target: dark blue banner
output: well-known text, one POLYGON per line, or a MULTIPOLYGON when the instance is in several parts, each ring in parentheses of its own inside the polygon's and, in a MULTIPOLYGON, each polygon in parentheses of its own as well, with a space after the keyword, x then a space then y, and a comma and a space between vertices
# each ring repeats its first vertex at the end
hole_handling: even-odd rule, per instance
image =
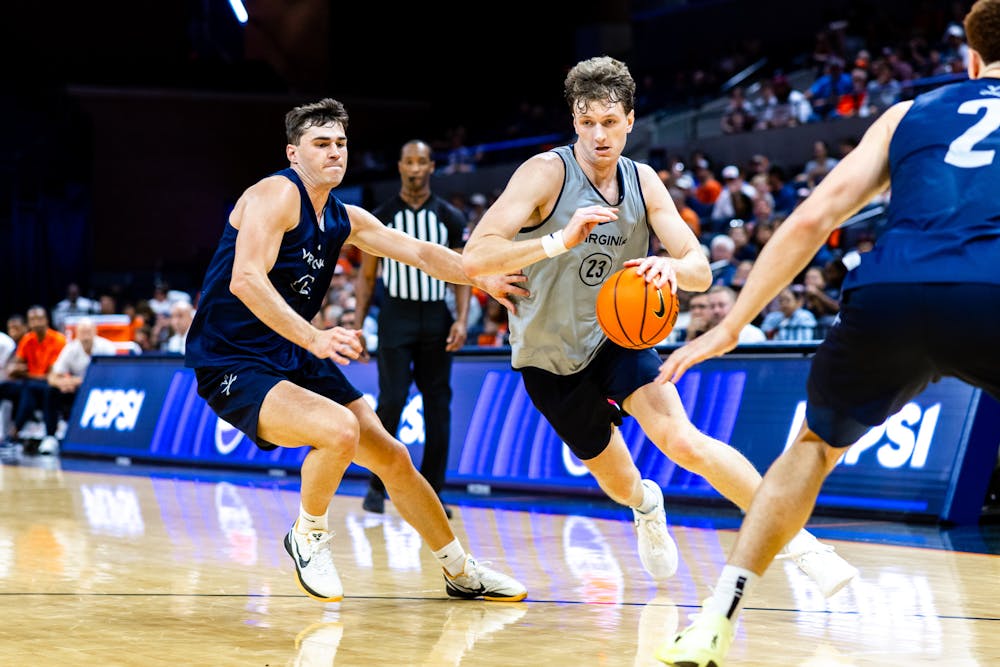
MULTIPOLYGON (((1000 406, 965 383, 948 378, 936 383, 849 449, 823 488, 818 506, 894 515, 925 515, 957 521, 977 520, 1000 440, 1000 406)), ((266 452, 257 448, 241 433, 217 418, 196 393, 193 373, 176 358, 95 358, 75 405, 63 451, 178 462, 297 471, 308 450, 304 447, 266 452)), ((456 356, 453 374, 454 393, 448 482, 582 493, 602 493, 594 480, 530 403, 519 374, 511 369, 507 355, 456 356)), ((676 388, 695 426, 708 435, 736 446, 763 472, 790 442, 803 422, 809 358, 801 354, 783 355, 733 355, 704 362, 684 376, 676 388)), ((675 465, 642 433, 634 419, 626 417, 621 432, 643 476, 656 480, 670 497, 719 498, 704 479, 675 465)), ((422 455, 424 426, 421 396, 412 389, 397 435, 418 463, 422 455)), ((344 371, 374 407, 377 393, 377 367, 372 364, 353 364, 344 371)), ((365 474, 365 470, 353 465, 347 474, 365 474)))

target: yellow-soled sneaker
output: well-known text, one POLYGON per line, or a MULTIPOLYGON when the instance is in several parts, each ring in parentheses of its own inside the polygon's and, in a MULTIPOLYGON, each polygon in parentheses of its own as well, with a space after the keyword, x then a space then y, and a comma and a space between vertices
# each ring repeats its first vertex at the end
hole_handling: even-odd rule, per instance
POLYGON ((703 611, 693 616, 691 624, 675 636, 673 640, 664 643, 656 652, 655 657, 660 661, 674 667, 723 667, 728 652, 734 636, 734 624, 722 614, 713 613, 709 614, 703 611))
POLYGON ((471 555, 467 557, 463 572, 455 576, 451 576, 445 571, 446 593, 453 598, 471 599, 482 598, 489 601, 521 601, 527 596, 527 591, 521 583, 509 576, 493 570, 478 562, 471 555))
POLYGON ((295 564, 297 582, 302 590, 312 598, 326 602, 337 602, 343 600, 343 587, 332 558, 331 540, 334 534, 328 531, 314 530, 304 535, 297 533, 294 527, 284 537, 284 547, 295 564))

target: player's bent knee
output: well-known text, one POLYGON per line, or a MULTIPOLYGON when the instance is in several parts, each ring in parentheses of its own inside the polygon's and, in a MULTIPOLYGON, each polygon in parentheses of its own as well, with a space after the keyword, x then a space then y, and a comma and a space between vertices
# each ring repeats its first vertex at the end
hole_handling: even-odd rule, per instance
POLYGON ((665 436, 660 442, 665 442, 663 449, 664 453, 676 464, 686 469, 691 470, 699 469, 705 453, 696 438, 690 436, 694 435, 686 432, 680 432, 665 436))

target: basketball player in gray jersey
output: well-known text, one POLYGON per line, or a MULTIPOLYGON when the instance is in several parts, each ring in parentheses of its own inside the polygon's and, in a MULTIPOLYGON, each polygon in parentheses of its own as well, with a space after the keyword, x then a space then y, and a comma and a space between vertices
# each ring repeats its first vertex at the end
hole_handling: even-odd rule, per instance
MULTIPOLYGON (((621 156, 633 124, 635 83, 624 63, 605 56, 579 62, 566 77, 565 90, 578 140, 573 144, 535 155, 520 165, 496 203, 485 212, 466 245, 462 264, 470 277, 524 271, 532 294, 519 300, 516 314, 510 313, 512 366, 520 372, 531 401, 575 455, 581 459, 610 498, 633 509, 642 565, 658 583, 674 575, 678 564, 677 548, 666 526, 662 489, 653 481, 642 479, 618 428, 624 415, 634 416, 648 437, 675 463, 704 477, 715 489, 745 511, 762 477, 737 450, 698 431, 690 422, 674 385, 655 382, 661 362, 655 350, 628 350, 607 340, 596 321, 595 303, 602 282, 619 268, 632 267, 658 288, 704 291, 711 285, 711 270, 699 243, 677 211, 668 192, 652 168, 621 156), (670 257, 649 256, 649 229, 657 235, 670 257)), ((815 581, 826 596, 834 594, 856 575, 857 570, 804 530, 790 540, 785 551, 815 581)))

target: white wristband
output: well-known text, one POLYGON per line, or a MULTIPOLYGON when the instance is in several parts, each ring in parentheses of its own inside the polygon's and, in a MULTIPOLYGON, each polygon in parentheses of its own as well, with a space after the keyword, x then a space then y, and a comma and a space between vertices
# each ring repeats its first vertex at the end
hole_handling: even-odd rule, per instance
POLYGON ((563 230, 561 229, 556 232, 541 237, 542 247, 547 256, 551 258, 564 253, 569 250, 564 242, 563 230))

